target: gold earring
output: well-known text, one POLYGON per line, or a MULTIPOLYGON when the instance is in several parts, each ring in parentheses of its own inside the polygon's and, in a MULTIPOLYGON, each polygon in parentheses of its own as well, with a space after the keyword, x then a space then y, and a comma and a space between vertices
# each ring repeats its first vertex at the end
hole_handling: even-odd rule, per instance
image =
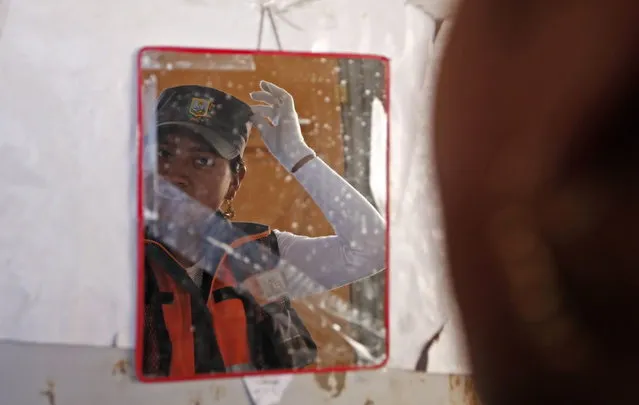
POLYGON ((230 199, 226 199, 223 201, 222 208, 222 213, 224 217, 228 220, 232 219, 235 215, 235 212, 232 206, 232 200, 230 199))

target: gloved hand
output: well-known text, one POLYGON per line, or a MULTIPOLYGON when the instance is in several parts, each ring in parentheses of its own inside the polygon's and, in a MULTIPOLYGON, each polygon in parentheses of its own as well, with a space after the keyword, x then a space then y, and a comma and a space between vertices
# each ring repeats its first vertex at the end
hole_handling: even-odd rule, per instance
POLYGON ((261 91, 252 92, 250 96, 253 100, 267 103, 252 106, 254 116, 250 119, 257 127, 268 149, 289 172, 302 158, 315 153, 304 141, 294 103, 293 97, 285 90, 270 82, 260 81, 261 91))

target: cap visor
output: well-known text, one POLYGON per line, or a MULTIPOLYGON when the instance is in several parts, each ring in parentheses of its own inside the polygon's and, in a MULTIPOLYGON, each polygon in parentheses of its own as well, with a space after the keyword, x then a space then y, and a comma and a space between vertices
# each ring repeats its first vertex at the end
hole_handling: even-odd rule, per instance
POLYGON ((178 121, 171 122, 165 122, 158 125, 158 128, 172 127, 183 128, 187 129, 201 136, 206 143, 210 146, 222 157, 228 160, 234 159, 241 154, 241 150, 229 142, 221 135, 218 132, 194 123, 178 121))

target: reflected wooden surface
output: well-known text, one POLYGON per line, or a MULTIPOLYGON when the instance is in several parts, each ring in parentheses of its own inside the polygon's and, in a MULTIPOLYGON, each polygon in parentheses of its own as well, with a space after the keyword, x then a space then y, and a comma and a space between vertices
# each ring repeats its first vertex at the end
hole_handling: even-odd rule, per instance
MULTIPOLYGON (((259 80, 269 80, 293 94, 298 114, 303 121, 302 129, 305 140, 325 162, 340 174, 344 173, 344 148, 341 131, 340 99, 341 94, 336 60, 295 56, 254 55, 255 70, 226 70, 222 71, 200 70, 146 70, 144 80, 152 75, 156 77, 159 91, 169 87, 188 84, 204 85, 220 89, 250 104, 255 103, 249 96, 250 92, 259 90, 259 80)), ((245 154, 247 174, 234 203, 236 214, 235 220, 257 222, 270 225, 274 229, 310 236, 332 235, 332 229, 319 208, 306 192, 267 150, 255 128, 251 133, 245 154)), ((319 361, 313 367, 345 366, 354 363, 355 356, 351 346, 328 324, 322 324, 304 302, 293 303, 320 348, 319 361)), ((346 301, 350 301, 349 287, 344 287, 327 294, 334 294, 346 301)), ((201 58, 201 55, 191 55, 190 58, 201 58)))

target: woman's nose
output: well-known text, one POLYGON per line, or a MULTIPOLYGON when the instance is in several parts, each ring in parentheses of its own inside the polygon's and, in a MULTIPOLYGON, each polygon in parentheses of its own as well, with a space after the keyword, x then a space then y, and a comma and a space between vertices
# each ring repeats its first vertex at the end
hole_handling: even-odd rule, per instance
POLYGON ((171 164, 166 164, 160 172, 161 175, 174 185, 180 188, 185 189, 189 184, 189 180, 186 169, 182 166, 184 165, 176 164, 176 162, 172 162, 171 164))
POLYGON ((169 176, 169 181, 173 184, 177 186, 177 187, 184 188, 188 186, 188 179, 183 176, 178 176, 172 175, 174 176, 169 176))

